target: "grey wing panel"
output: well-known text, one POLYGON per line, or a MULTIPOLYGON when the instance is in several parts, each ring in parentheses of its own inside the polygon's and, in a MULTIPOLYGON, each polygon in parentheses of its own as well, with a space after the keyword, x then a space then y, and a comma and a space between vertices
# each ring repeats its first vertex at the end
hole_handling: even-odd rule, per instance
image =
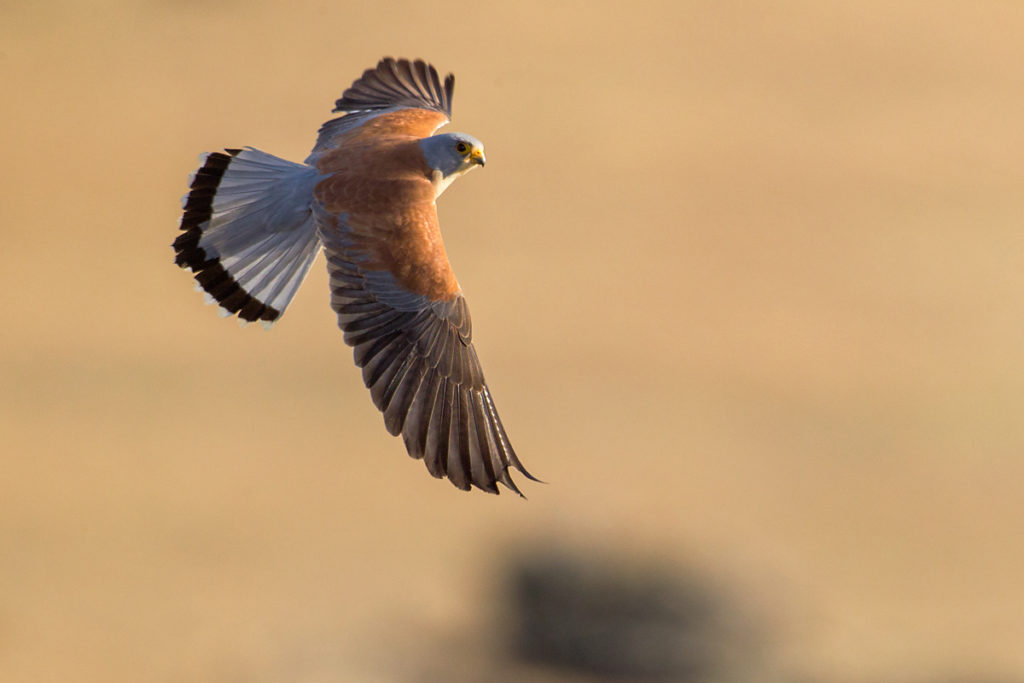
POLYGON ((334 112, 342 112, 343 116, 325 122, 319 130, 316 145, 305 163, 315 165, 320 155, 332 147, 331 142, 340 135, 357 128, 380 114, 411 108, 425 109, 440 112, 451 120, 454 85, 454 75, 448 74, 442 82, 436 69, 420 60, 395 59, 389 57, 381 60, 375 68, 366 70, 344 93, 336 102, 334 112))

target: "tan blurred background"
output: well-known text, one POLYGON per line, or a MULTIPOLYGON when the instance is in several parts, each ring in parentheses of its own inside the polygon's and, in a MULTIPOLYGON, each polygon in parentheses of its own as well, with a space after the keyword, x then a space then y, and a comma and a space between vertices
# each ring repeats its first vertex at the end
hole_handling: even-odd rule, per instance
POLYGON ((0 681, 281 681, 412 680, 481 655, 506 559, 535 546, 589 550, 707 576, 759 627, 765 653, 754 680, 865 681, 1023 680, 1024 664, 1024 5, 1014 2, 420 3, 119 1, 0 3, 2 202, 0 206, 0 450, 0 681), (270 333, 219 319, 172 262, 180 199, 199 152, 246 144, 301 161, 342 89, 385 54, 424 58, 457 75, 454 127, 484 140, 490 164, 449 190, 439 205, 448 251, 472 306, 477 343, 506 425, 526 465, 549 484, 522 483, 529 500, 462 493, 428 475, 385 431, 334 324, 321 260, 281 323, 270 333))

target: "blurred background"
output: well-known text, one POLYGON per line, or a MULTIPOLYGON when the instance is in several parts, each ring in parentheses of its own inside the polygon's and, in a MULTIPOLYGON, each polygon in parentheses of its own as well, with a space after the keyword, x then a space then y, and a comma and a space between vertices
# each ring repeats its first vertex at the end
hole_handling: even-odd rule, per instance
POLYGON ((1024 680, 1024 6, 1014 2, 555 2, 463 3, 99 1, 0 3, 0 175, 0 302, 0 681, 170 681, 691 680, 933 683, 1024 680), (520 480, 529 499, 461 492, 429 476, 384 429, 334 324, 322 258, 281 322, 270 332, 219 318, 172 261, 182 195, 200 152, 245 144, 301 161, 342 90, 383 55, 422 57, 457 75, 454 126, 485 141, 489 164, 445 193, 439 207, 449 255, 473 309, 477 347, 513 444, 543 485, 520 480))

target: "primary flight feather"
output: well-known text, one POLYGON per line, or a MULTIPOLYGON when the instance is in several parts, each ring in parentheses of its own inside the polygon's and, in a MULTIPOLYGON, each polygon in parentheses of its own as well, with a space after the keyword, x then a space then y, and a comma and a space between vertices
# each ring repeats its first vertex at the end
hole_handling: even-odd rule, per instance
POLYGON ((450 73, 442 82, 433 66, 422 62, 385 58, 355 81, 336 103, 334 111, 343 114, 321 126, 315 148, 302 165, 248 147, 205 155, 185 198, 180 234, 174 243, 177 265, 190 270, 209 301, 217 303, 224 314, 270 325, 284 313, 321 247, 325 251, 330 279, 332 308, 389 433, 402 436, 410 457, 423 459, 430 473, 466 491, 472 486, 497 494, 499 482, 519 494, 508 470, 513 467, 532 480, 515 454, 495 407, 474 348, 469 311, 444 249, 434 201, 457 177, 485 163, 483 144, 463 133, 434 134, 450 120, 454 78, 450 73))

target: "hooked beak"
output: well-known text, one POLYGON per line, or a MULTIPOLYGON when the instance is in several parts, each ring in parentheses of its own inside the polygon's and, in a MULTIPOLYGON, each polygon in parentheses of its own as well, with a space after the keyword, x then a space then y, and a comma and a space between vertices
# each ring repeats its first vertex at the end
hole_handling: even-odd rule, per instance
POLYGON ((486 164, 486 159, 483 150, 479 148, 474 148, 471 153, 470 159, 471 163, 475 163, 482 167, 486 164))

